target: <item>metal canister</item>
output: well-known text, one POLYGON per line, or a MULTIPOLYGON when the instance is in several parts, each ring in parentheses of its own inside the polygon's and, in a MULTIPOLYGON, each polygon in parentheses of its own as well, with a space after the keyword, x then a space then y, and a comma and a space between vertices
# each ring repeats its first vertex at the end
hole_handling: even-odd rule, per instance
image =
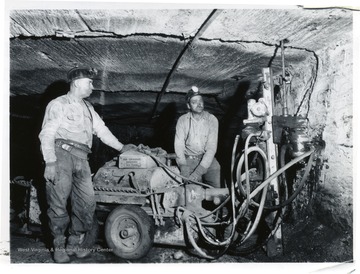
POLYGON ((301 155, 309 150, 311 145, 311 140, 309 134, 308 136, 307 128, 301 127, 297 127, 295 128, 291 128, 289 136, 289 139, 292 146, 292 157, 297 157, 301 155))

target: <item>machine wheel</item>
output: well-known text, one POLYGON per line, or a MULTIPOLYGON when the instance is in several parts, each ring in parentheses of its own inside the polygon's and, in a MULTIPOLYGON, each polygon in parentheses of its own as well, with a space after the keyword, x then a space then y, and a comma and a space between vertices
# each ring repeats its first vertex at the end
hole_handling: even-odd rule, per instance
POLYGON ((152 246, 154 239, 154 223, 148 214, 138 206, 132 205, 121 205, 114 209, 109 215, 105 224, 105 236, 108 246, 112 249, 113 253, 122 258, 127 259, 138 259, 146 255, 152 246))

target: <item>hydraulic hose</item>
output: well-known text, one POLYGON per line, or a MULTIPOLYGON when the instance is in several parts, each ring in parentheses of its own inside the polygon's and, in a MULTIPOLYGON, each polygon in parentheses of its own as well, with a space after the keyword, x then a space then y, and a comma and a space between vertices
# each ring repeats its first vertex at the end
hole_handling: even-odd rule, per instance
MULTIPOLYGON (((250 182, 248 174, 248 165, 246 165, 246 161, 248 154, 254 151, 258 151, 263 158, 265 163, 265 178, 267 178, 269 169, 268 168, 268 164, 266 155, 260 148, 256 147, 248 148, 249 140, 256 135, 252 134, 248 136, 247 141, 245 147, 245 157, 244 155, 245 161, 245 170, 247 181, 247 191, 249 199, 247 199, 246 208, 241 207, 241 213, 238 217, 243 215, 247 210, 250 203, 250 182)), ((245 242, 255 231, 259 223, 262 213, 263 212, 267 194, 267 189, 268 185, 267 183, 264 187, 262 196, 258 211, 253 224, 252 225, 249 232, 246 234, 245 238, 241 240, 241 243, 245 242)), ((236 219, 233 220, 233 228, 230 237, 226 241, 222 242, 215 242, 208 238, 205 234, 202 226, 200 221, 196 215, 193 216, 197 221, 199 228, 199 230, 206 241, 207 241, 211 244, 218 246, 228 244, 228 241, 232 239, 236 228, 236 219)), ((233 175, 235 154, 239 136, 236 136, 233 148, 231 168, 231 173, 233 175)), ((239 167, 241 172, 241 168, 243 161, 241 156, 238 166, 237 171, 237 178, 239 173, 239 167)), ((232 208, 235 213, 235 207, 234 203, 235 199, 232 195, 232 208)), ((235 185, 232 180, 231 186, 233 187, 235 185)), ((233 213, 233 219, 235 216, 233 213)))
MULTIPOLYGON (((267 206, 263 208, 266 210, 275 211, 290 204, 296 197, 302 189, 307 180, 308 177, 311 170, 314 154, 312 153, 309 159, 303 176, 298 187, 294 193, 291 196, 281 203, 277 205, 273 206, 267 206)), ((252 205, 259 206, 259 204, 253 201, 252 200, 252 205)), ((281 164, 283 168, 283 166, 286 164, 281 164)), ((288 169, 287 167, 286 171, 288 169)))
MULTIPOLYGON (((193 215, 193 216, 197 222, 199 230, 205 240, 209 243, 215 246, 226 246, 225 250, 223 252, 225 253, 227 249, 230 245, 235 234, 236 226, 235 204, 235 188, 234 183, 235 182, 231 181, 230 188, 230 197, 229 197, 222 203, 221 207, 225 205, 225 203, 227 203, 229 199, 231 200, 232 224, 232 229, 229 237, 223 241, 218 241, 216 242, 211 239, 205 235, 202 225, 201 221, 200 221, 199 217, 194 214, 193 215)), ((235 151, 237 146, 238 139, 238 136, 235 140, 233 151, 235 151)), ((232 171, 233 171, 233 166, 231 167, 232 171)))
MULTIPOLYGON (((248 148, 248 152, 249 154, 252 152, 257 152, 264 158, 266 176, 267 176, 269 172, 268 165, 267 157, 264 151, 260 148, 256 146, 255 146, 248 148)), ((237 172, 236 174, 238 179, 236 183, 241 193, 245 196, 246 194, 241 185, 241 181, 239 180, 241 172, 241 169, 244 162, 244 153, 240 158, 237 168, 237 172)), ((245 169, 245 172, 249 172, 248 170, 246 171, 245 169)))
MULTIPOLYGON (((208 188, 213 188, 213 186, 200 182, 192 180, 186 177, 176 173, 172 170, 166 165, 163 163, 155 156, 154 155, 139 151, 140 152, 146 155, 151 157, 152 158, 162 167, 168 171, 176 176, 181 178, 186 181, 188 181, 195 184, 208 188)), ((180 183, 180 185, 184 184, 185 183, 180 183)))
POLYGON ((194 217, 194 213, 191 212, 182 207, 178 207, 176 210, 175 215, 178 220, 179 220, 179 224, 180 226, 184 225, 186 233, 188 237, 188 239, 192 247, 197 251, 198 255, 204 258, 213 260, 216 259, 221 256, 225 253, 227 248, 220 254, 216 256, 210 256, 203 251, 197 244, 191 232, 191 226, 190 219, 189 219, 191 216, 194 217), (180 216, 180 215, 182 211, 182 216, 180 216))
MULTIPOLYGON (((289 144, 287 144, 282 146, 281 145, 280 154, 280 158, 279 163, 280 161, 280 167, 283 167, 285 164, 285 160, 286 152, 293 147, 289 144)), ((284 174, 282 174, 283 180, 285 182, 284 185, 286 197, 285 201, 287 199, 288 191, 287 185, 286 182, 286 175, 284 174)))
MULTIPOLYGON (((250 180, 249 176, 248 155, 252 152, 258 152, 262 157, 264 161, 265 178, 267 178, 269 174, 269 169, 268 164, 267 157, 264 151, 258 147, 255 146, 250 148, 248 147, 250 139, 256 134, 250 134, 247 138, 245 144, 245 148, 244 153, 241 157, 238 164, 237 171, 237 178, 239 178, 239 174, 241 174, 241 170, 244 160, 245 162, 246 186, 247 190, 246 193, 247 201, 246 199, 247 204, 246 209, 247 210, 250 203, 250 180)), ((263 190, 260 205, 257 212, 254 222, 251 227, 249 232, 246 234, 245 238, 241 240, 242 243, 246 241, 255 231, 259 223, 264 207, 266 199, 267 193, 267 184, 263 190)), ((238 181, 238 186, 241 191, 241 182, 238 181)))
MULTIPOLYGON (((200 219, 203 219, 213 214, 219 210, 226 205, 229 201, 231 197, 230 195, 229 197, 228 197, 218 206, 210 212, 209 213, 205 215, 200 217, 200 219)), ((212 224, 208 222, 205 224, 209 225, 212 224)))
MULTIPOLYGON (((265 165, 265 177, 269 176, 268 175, 268 164, 266 155, 259 147, 254 147, 248 148, 250 139, 254 136, 257 136, 254 134, 250 134, 247 138, 245 146, 245 153, 242 156, 239 162, 237 170, 237 178, 239 178, 239 166, 241 174, 241 168, 244 157, 245 157, 245 167, 247 195, 245 196, 249 197, 247 204, 248 206, 250 203, 250 182, 248 168, 248 154, 254 151, 259 152, 264 159, 265 165)), ((233 226, 230 237, 226 240, 222 242, 215 242, 210 239, 204 234, 202 226, 200 221, 197 216, 194 216, 197 221, 199 228, 199 230, 206 241, 210 242, 209 243, 217 246, 230 244, 233 237, 235 233, 236 227, 235 204, 235 190, 234 192, 235 184, 233 180, 231 182, 231 196, 232 214, 233 220, 232 222, 233 226)), ((243 240, 244 241, 250 237, 256 229, 261 217, 264 206, 266 199, 267 189, 267 185, 264 189, 263 194, 261 200, 260 207, 258 210, 256 218, 249 232, 243 240)), ((238 144, 239 138, 238 134, 235 139, 232 152, 231 165, 231 175, 234 171, 235 157, 236 151, 238 144)), ((243 211, 240 215, 243 215, 247 209, 243 211)), ((240 181, 236 183, 241 183, 240 181)), ((233 178, 233 176, 230 177, 233 178)))
POLYGON ((184 219, 185 227, 190 243, 193 247, 198 253, 198 254, 204 258, 213 260, 218 258, 225 254, 229 247, 232 241, 233 234, 225 242, 215 242, 211 240, 205 235, 202 227, 200 222, 198 218, 195 214, 191 213, 193 214, 189 215, 184 219), (211 244, 215 246, 221 246, 225 245, 224 249, 218 254, 215 256, 211 256, 207 254, 196 244, 195 240, 192 235, 190 229, 190 222, 189 218, 190 216, 194 217, 197 222, 199 230, 202 235, 205 239, 207 241, 211 244))
POLYGON ((314 149, 313 149, 309 151, 304 153, 304 154, 299 156, 292 160, 284 166, 275 172, 269 177, 261 184, 250 194, 250 198, 252 198, 258 194, 262 189, 274 179, 285 171, 290 167, 297 163, 298 162, 312 154, 314 151, 314 149))
MULTIPOLYGON (((222 207, 231 199, 232 221, 232 230, 230 236, 223 241, 215 241, 209 238, 204 231, 203 225, 200 219, 205 217, 198 218, 193 212, 189 213, 184 211, 182 220, 185 226, 188 237, 190 243, 200 256, 207 259, 215 259, 223 255, 229 247, 235 234, 236 226, 238 221, 247 211, 250 204, 257 204, 252 200, 260 191, 264 191, 262 193, 260 204, 258 204, 259 208, 253 224, 248 226, 247 232, 245 236, 241 241, 242 244, 253 234, 257 227, 264 209, 276 210, 287 205, 297 196, 305 182, 309 174, 314 150, 311 150, 294 159, 269 176, 268 164, 266 154, 258 147, 249 147, 250 139, 256 134, 250 134, 247 139, 245 145, 245 150, 238 163, 236 177, 240 178, 242 164, 245 163, 245 169, 246 191, 244 191, 246 195, 246 199, 239 209, 236 217, 235 210, 235 186, 237 183, 240 190, 241 181, 234 182, 233 177, 236 149, 238 144, 239 136, 236 136, 233 148, 231 163, 231 172, 230 195, 215 211, 222 207), (286 201, 278 205, 271 207, 265 207, 267 188, 270 182, 289 168, 308 156, 311 155, 303 177, 299 187, 286 201), (248 155, 252 152, 257 152, 263 157, 265 164, 265 180, 251 192, 250 187, 249 168, 248 155), (197 244, 191 233, 191 224, 190 217, 193 217, 203 238, 210 244, 219 247, 224 247, 221 253, 216 256, 211 256, 205 253, 197 244)), ((180 178, 190 181, 185 177, 177 174, 159 160, 155 156, 144 153, 145 154, 151 156, 159 165, 180 178)), ((196 184, 209 188, 210 186, 199 182, 191 181, 196 184)), ((177 211, 178 215, 181 211, 177 211)), ((181 218, 177 215, 179 219, 181 218)))
POLYGON ((210 256, 204 252, 202 250, 196 243, 195 240, 192 235, 190 229, 190 222, 187 218, 184 222, 185 223, 185 227, 190 243, 193 247, 199 254, 201 256, 204 258, 212 260, 216 258, 211 256, 210 256))
MULTIPOLYGON (((253 198, 266 186, 274 179, 285 171, 290 167, 298 162, 312 154, 314 151, 315 150, 311 150, 307 152, 306 152, 302 155, 299 156, 291 161, 281 168, 275 172, 262 183, 252 192, 251 192, 250 196, 251 200, 253 198)), ((249 206, 244 204, 246 203, 243 203, 240 208, 239 211, 239 213, 236 219, 237 219, 237 221, 243 216, 242 212, 244 212, 244 209, 249 206)))
MULTIPOLYGON (((276 210, 290 203, 297 195, 300 191, 302 186, 306 180, 311 166, 313 155, 314 149, 294 159, 274 173, 269 177, 259 186, 255 190, 251 192, 249 196, 251 201, 262 189, 263 192, 257 215, 253 224, 247 230, 246 236, 241 240, 241 244, 245 242, 255 231, 260 220, 262 213, 264 209, 264 203, 265 203, 268 184, 275 178, 281 174, 293 165, 305 158, 311 155, 304 175, 302 179, 300 187, 297 190, 288 200, 281 204, 273 207, 275 211, 276 210)), ((227 250, 230 239, 232 240, 235 230, 234 228, 231 234, 233 234, 226 241, 222 242, 215 242, 210 239, 204 234, 202 226, 200 221, 197 216, 193 215, 197 221, 200 232, 205 239, 207 241, 211 244, 218 246, 227 245, 226 248, 227 250)), ((215 257, 212 257, 203 252, 199 246, 195 242, 189 230, 189 224, 186 223, 186 227, 190 242, 195 249, 199 254, 205 258, 210 259, 215 259, 215 257)), ((237 222, 244 214, 249 205, 250 204, 246 205, 247 201, 241 206, 239 210, 238 215, 233 222, 235 228, 237 222)), ((246 152, 250 152, 259 150, 263 151, 259 148, 253 147, 246 152)), ((232 205, 234 209, 234 201, 232 198, 232 205)), ((269 170, 266 168, 267 172, 269 170)), ((272 207, 268 207, 267 209, 272 207)), ((190 222, 189 220, 186 222, 190 222)))
MULTIPOLYGON (((222 207, 231 199, 232 223, 232 229, 229 237, 224 241, 220 242, 216 242, 211 239, 205 235, 203 227, 199 217, 194 214, 192 214, 197 223, 199 231, 205 240, 209 243, 215 246, 225 246, 224 250, 216 256, 210 256, 203 251, 201 249, 196 243, 192 235, 190 230, 189 219, 185 219, 185 226, 188 237, 191 244, 196 251, 203 257, 209 259, 215 259, 221 256, 226 252, 230 245, 235 234, 236 227, 235 204, 235 184, 233 180, 233 176, 231 176, 230 189, 231 187, 230 193, 230 197, 227 198, 218 208, 222 207)), ((234 168, 235 156, 238 143, 240 137, 238 134, 235 139, 232 152, 231 165, 231 174, 233 174, 234 168)))
MULTIPOLYGON (((280 168, 284 166, 285 165, 285 161, 286 153, 292 146, 289 144, 287 144, 282 146, 281 145, 279 159, 280 168)), ((281 179, 280 181, 284 189, 283 193, 284 197, 284 201, 288 200, 288 194, 289 196, 287 180, 285 172, 283 173, 282 173, 280 177, 281 179)), ((287 207, 285 207, 282 209, 282 213, 284 216, 287 210, 287 207)))
POLYGON ((296 197, 299 194, 306 182, 310 173, 314 156, 314 153, 312 153, 309 159, 303 176, 298 187, 294 193, 286 200, 280 204, 274 206, 268 207, 265 208, 268 210, 277 210, 290 204, 296 197))
MULTIPOLYGON (((250 140, 256 134, 249 134, 247 138, 246 137, 244 153, 245 154, 244 159, 245 157, 245 171, 246 189, 246 197, 247 203, 245 204, 249 205, 250 203, 250 184, 248 160, 248 148, 250 140)), ((246 208, 246 212, 248 209, 248 205, 246 208)))
POLYGON ((232 152, 231 165, 231 180, 230 185, 231 197, 230 195, 231 203, 232 229, 230 234, 229 241, 231 242, 235 234, 236 226, 235 204, 235 184, 233 180, 234 165, 236 152, 240 136, 238 135, 236 135, 234 143, 232 152))
POLYGON ((246 235, 244 239, 241 240, 241 243, 245 242, 255 231, 259 223, 262 213, 263 212, 266 199, 267 193, 268 185, 266 185, 263 190, 261 199, 259 207, 257 212, 256 217, 252 226, 250 230, 246 235))

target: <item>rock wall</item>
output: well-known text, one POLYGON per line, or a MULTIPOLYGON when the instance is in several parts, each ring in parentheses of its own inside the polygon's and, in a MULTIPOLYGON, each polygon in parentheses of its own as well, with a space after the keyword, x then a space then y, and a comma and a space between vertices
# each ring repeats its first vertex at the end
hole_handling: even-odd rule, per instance
POLYGON ((327 145, 322 152, 322 167, 319 177, 317 188, 317 194, 312 208, 320 220, 334 228, 343 231, 352 229, 353 221, 353 180, 352 173, 353 165, 352 161, 353 155, 352 123, 353 119, 353 89, 352 84, 353 70, 353 51, 351 41, 335 41, 325 49, 312 54, 304 64, 304 66, 299 67, 294 78, 294 85, 292 89, 292 99, 295 103, 295 110, 298 114, 308 118, 310 127, 310 134, 314 136, 319 135, 327 145))

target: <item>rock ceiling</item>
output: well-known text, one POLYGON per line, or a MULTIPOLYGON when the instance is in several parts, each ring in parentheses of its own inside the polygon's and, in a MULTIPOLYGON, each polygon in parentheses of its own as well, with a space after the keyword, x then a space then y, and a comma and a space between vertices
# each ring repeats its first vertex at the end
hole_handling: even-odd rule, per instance
POLYGON ((280 41, 285 40, 285 61, 295 66, 333 42, 342 39, 351 39, 352 31, 352 11, 338 8, 328 9, 304 9, 297 6, 287 9, 150 9, 145 10, 105 9, 73 10, 55 9, 22 9, 10 11, 10 93, 11 115, 28 116, 39 104, 39 100, 47 92, 55 90, 66 90, 66 72, 75 65, 95 67, 99 70, 99 78, 94 82, 95 90, 90 99, 101 111, 105 118, 119 118, 140 116, 147 117, 155 117, 170 104, 176 105, 177 112, 185 112, 184 94, 192 85, 196 85, 207 97, 207 105, 211 111, 220 116, 234 103, 234 99, 255 91, 261 79, 261 68, 272 66, 275 75, 281 73, 281 58, 280 41))

